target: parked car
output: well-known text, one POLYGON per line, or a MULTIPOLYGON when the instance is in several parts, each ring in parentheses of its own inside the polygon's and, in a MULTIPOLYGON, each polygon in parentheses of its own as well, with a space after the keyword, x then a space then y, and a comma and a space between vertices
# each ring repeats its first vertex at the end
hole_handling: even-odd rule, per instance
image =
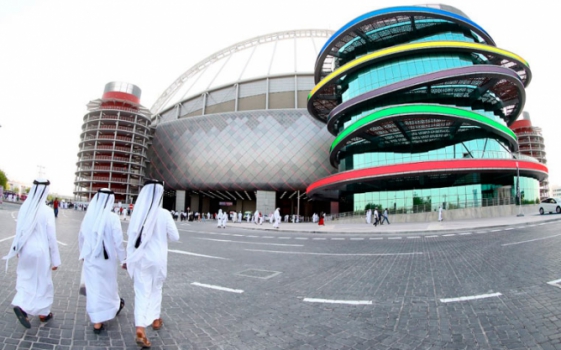
POLYGON ((561 198, 557 198, 556 197, 552 198, 549 198, 542 200, 540 204, 539 212, 542 216, 545 213, 561 213, 561 198))

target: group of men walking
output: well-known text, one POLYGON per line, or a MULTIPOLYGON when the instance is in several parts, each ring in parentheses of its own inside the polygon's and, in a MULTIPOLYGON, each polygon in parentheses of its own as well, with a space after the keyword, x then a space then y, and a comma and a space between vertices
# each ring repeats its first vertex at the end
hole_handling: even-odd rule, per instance
MULTIPOLYGON (((115 199, 114 193, 108 189, 100 189, 90 202, 79 233, 79 258, 83 263, 82 274, 86 297, 86 310, 93 325, 93 333, 100 334, 104 328, 104 323, 119 315, 126 302, 119 296, 117 280, 118 265, 125 269, 133 280, 135 296, 135 306, 136 344, 141 347, 150 347, 151 343, 147 338, 145 328, 151 325, 154 330, 159 330, 163 324, 161 317, 162 288, 167 275, 167 261, 168 241, 179 240, 178 230, 169 212, 161 207, 164 189, 161 181, 151 180, 145 183, 139 195, 128 229, 128 243, 125 251, 120 220, 112 210, 115 199)), ((18 256, 16 291, 12 304, 17 318, 24 327, 31 328, 29 316, 39 316, 40 322, 46 322, 54 316, 51 311, 54 295, 52 271, 57 269, 61 263, 57 242, 54 215, 45 203, 49 192, 49 180, 36 179, 27 199, 21 206, 18 216, 15 236, 9 252, 5 257, 7 270, 9 258, 18 256)))
POLYGON ((388 211, 387 207, 382 213, 379 212, 377 206, 372 213, 372 209, 368 209, 366 212, 366 223, 368 224, 372 224, 375 226, 379 225, 377 224, 383 225, 384 221, 389 225, 390 223, 388 217, 388 211))

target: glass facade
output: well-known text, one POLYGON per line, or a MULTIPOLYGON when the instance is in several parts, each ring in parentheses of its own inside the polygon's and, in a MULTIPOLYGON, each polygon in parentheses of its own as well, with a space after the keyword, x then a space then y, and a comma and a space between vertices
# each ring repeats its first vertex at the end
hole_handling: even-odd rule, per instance
POLYGON ((521 112, 524 98, 523 90, 531 73, 526 61, 512 53, 496 48, 492 39, 478 26, 465 17, 419 6, 409 14, 402 8, 381 10, 378 15, 360 17, 360 27, 355 19, 348 28, 343 28, 330 40, 331 46, 323 49, 316 64, 316 86, 309 95, 308 110, 319 119, 325 121, 336 138, 331 147, 330 163, 338 169, 338 177, 324 179, 309 187, 316 191, 339 190, 342 201, 348 205, 346 210, 363 210, 368 206, 379 206, 398 212, 434 211, 440 206, 450 209, 515 203, 519 187, 524 203, 534 202, 539 199, 539 170, 534 172, 536 159, 519 156, 515 135, 508 127, 521 112), (323 62, 329 49, 338 53, 333 55, 333 71, 327 71, 323 62), (499 169, 492 160, 508 165, 499 169), (454 164, 458 169, 446 169, 447 164, 454 164), (520 161, 522 169, 522 176, 517 176, 520 161), (426 169, 432 165, 438 169, 426 169))
MULTIPOLYGON (((478 184, 440 188, 424 189, 415 189, 395 191, 384 191, 353 194, 354 211, 366 210, 367 205, 387 208, 394 213, 406 213, 434 211, 440 206, 447 210, 496 205, 506 205, 516 203, 516 177, 509 177, 513 186, 503 186, 492 184, 478 184)), ((539 202, 539 183, 534 179, 520 176, 520 189, 524 203, 539 202)))

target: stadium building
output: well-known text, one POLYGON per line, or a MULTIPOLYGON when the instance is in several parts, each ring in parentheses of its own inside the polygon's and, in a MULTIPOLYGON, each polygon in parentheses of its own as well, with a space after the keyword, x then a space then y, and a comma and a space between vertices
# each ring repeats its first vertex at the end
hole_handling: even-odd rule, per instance
POLYGON ((192 211, 216 212, 218 208, 245 212, 257 209, 266 214, 272 213, 276 207, 281 207, 281 214, 297 214, 309 216, 318 211, 333 212, 329 202, 311 202, 305 193, 308 185, 335 172, 326 162, 327 153, 325 146, 335 139, 325 128, 324 124, 307 113, 307 95, 314 85, 313 61, 332 32, 325 30, 296 30, 265 35, 235 44, 202 60, 179 76, 164 92, 151 109, 153 124, 156 128, 148 155, 150 160, 149 175, 165 181, 167 191, 163 206, 180 211, 190 206, 192 211))
POLYGON ((307 189, 307 197, 340 200, 341 211, 363 210, 369 205, 381 207, 396 211, 432 211, 442 206, 446 209, 513 203, 519 187, 531 201, 540 197, 540 182, 547 177, 548 168, 537 159, 521 154, 515 133, 509 127, 516 121, 523 109, 526 97, 525 90, 531 79, 530 66, 522 57, 498 47, 486 31, 458 9, 443 5, 386 8, 365 14, 351 21, 329 38, 317 57, 314 73, 315 85, 309 94, 307 108, 311 115, 326 125, 334 140, 328 145, 329 155, 325 160, 338 171, 313 182, 307 189))

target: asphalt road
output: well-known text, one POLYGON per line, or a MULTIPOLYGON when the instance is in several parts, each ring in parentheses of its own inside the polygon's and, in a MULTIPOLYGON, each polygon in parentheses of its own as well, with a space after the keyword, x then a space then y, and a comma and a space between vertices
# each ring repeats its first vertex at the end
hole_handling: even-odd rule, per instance
MULTIPOLYGON (((146 330, 155 349, 561 349, 561 233, 559 220, 497 228, 467 230, 425 235, 325 234, 247 230, 232 224, 221 230, 213 223, 177 223, 181 239, 169 246, 168 276, 164 289, 162 316, 165 325, 160 331, 146 330)), ((61 210, 57 223, 57 236, 63 264, 53 275, 55 287, 54 319, 44 325, 33 317, 31 329, 27 330, 18 323, 12 310, 11 301, 15 293, 15 261, 11 262, 8 272, 1 274, 0 308, 0 349, 135 349, 132 281, 123 269, 119 274, 120 295, 128 302, 119 317, 107 323, 105 332, 95 336, 85 310, 85 297, 78 294, 81 265, 78 260, 77 236, 83 213, 71 210, 61 210)), ((0 251, 7 253, 14 233, 18 207, 5 204, 0 213, 0 251)))

